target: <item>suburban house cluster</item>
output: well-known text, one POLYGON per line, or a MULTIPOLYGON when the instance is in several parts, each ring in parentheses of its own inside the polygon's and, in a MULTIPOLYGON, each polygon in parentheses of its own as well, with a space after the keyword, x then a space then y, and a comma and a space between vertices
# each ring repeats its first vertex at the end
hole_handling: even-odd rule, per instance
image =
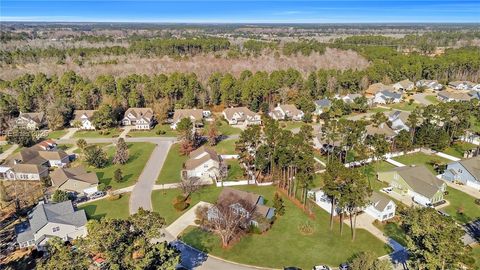
MULTIPOLYGON (((121 120, 121 124, 125 126, 134 126, 138 130, 148 130, 152 128, 155 122, 153 110, 150 108, 130 108, 125 111, 123 119, 121 120)), ((94 114, 97 110, 75 110, 73 119, 71 122, 71 126, 76 127, 82 130, 95 130, 96 128, 92 122, 94 114)))

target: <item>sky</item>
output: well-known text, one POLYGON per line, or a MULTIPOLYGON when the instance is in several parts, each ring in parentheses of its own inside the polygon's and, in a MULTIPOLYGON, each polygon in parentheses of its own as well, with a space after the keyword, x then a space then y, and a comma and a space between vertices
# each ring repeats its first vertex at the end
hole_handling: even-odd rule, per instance
POLYGON ((217 0, 212 1, 194 0, 164 0, 144 0, 140 1, 124 0, 95 1, 91 0, 71 1, 72 0, 54 1, 40 0, 34 1, 12 0, 0 0, 0 21, 94 22, 120 22, 209 23, 442 23, 480 23, 480 0, 458 1, 453 0, 405 1, 396 1, 390 0, 384 1, 374 0, 366 1, 344 0, 289 1, 217 0))

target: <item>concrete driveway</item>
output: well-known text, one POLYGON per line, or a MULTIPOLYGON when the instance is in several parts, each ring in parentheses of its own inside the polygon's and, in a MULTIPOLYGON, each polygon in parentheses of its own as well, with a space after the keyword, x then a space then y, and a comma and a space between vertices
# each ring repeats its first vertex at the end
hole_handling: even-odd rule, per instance
POLYGON ((428 105, 433 104, 432 102, 427 99, 426 100, 426 96, 430 96, 434 94, 428 93, 417 93, 413 95, 412 94, 412 98, 417 102, 424 105, 428 105))
POLYGON ((162 167, 172 143, 171 141, 163 141, 155 143, 157 144, 138 179, 132 191, 130 198, 129 206, 130 214, 136 213, 140 207, 146 210, 152 210, 151 195, 152 190, 155 183, 158 177, 162 167))

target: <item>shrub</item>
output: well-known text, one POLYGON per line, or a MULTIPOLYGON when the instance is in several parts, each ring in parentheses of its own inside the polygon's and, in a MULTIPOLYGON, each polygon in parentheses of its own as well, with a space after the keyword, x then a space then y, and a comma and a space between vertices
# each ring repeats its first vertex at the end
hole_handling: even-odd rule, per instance
POLYGON ((97 190, 104 191, 106 190, 106 185, 104 183, 100 183, 97 188, 99 189, 97 190))
POLYGON ((475 199, 475 204, 480 205, 480 199, 475 199))
POLYGON ((180 196, 179 194, 176 198, 176 202, 185 202, 187 199, 187 197, 180 194, 180 196))
POLYGON ((162 135, 166 134, 166 131, 164 130, 157 130, 156 133, 158 135, 162 135))
POLYGON ((107 197, 107 200, 112 201, 113 201, 117 200, 121 198, 121 194, 114 194, 116 195, 111 195, 107 197))
POLYGON ((449 193, 449 191, 447 189, 445 192, 444 190, 444 195, 448 195, 449 193))
POLYGON ((182 211, 188 208, 189 206, 189 204, 188 203, 183 201, 184 202, 177 202, 173 204, 174 208, 178 211, 182 211))

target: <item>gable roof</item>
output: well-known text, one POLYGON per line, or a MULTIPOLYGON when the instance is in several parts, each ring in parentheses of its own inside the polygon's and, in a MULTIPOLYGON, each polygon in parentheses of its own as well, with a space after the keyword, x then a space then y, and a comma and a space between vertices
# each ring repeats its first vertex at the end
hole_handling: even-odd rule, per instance
POLYGON ((87 222, 86 216, 84 210, 75 211, 73 207, 72 202, 70 200, 59 203, 53 204, 40 204, 36 206, 29 220, 31 230, 35 233, 37 232, 49 222, 71 225, 78 227, 85 225, 87 222))
POLYGON ((81 120, 81 118, 85 116, 88 119, 90 119, 97 110, 75 110, 74 112, 74 116, 73 120, 81 120))
POLYGON ((201 121, 203 118, 203 110, 199 109, 178 109, 174 111, 173 122, 175 123, 179 121, 184 118, 193 118, 195 122, 196 121, 201 121))
POLYGON ((204 163, 209 160, 213 160, 217 162, 221 161, 220 160, 219 155, 212 148, 204 146, 201 147, 191 152, 189 156, 191 158, 186 161, 184 166, 186 170, 191 170, 196 168, 204 163), (205 154, 202 156, 200 155, 205 154))
POLYGON ((78 167, 70 168, 60 168, 53 171, 50 175, 52 182, 54 186, 59 187, 69 180, 74 180, 83 182, 91 184, 98 184, 99 181, 96 173, 88 173, 82 165, 78 167))
POLYGON ((51 151, 44 150, 45 148, 43 144, 44 142, 35 145, 28 148, 23 149, 17 153, 16 153, 7 159, 7 164, 13 166, 18 161, 25 165, 26 164, 41 165, 45 163, 49 160, 61 160, 69 156, 68 154, 62 150, 49 150, 51 151))
POLYGON ((385 90, 389 90, 393 91, 394 90, 392 86, 390 85, 385 85, 382 83, 373 83, 375 84, 371 84, 366 90, 365 93, 369 94, 374 95, 378 92, 385 90))
POLYGON ((413 86, 414 84, 413 82, 408 79, 404 79, 404 80, 397 82, 396 84, 400 85, 401 88, 406 89, 413 86))
POLYGON ((460 101, 467 101, 473 99, 471 98, 473 97, 466 93, 452 92, 444 90, 437 93, 437 95, 444 98, 457 100, 460 101))
POLYGON ((283 104, 278 106, 285 112, 290 112, 293 116, 298 115, 302 113, 302 111, 298 109, 297 108, 295 105, 291 104, 283 104))
POLYGON ((36 122, 37 124, 41 124, 43 122, 45 114, 44 112, 38 112, 24 113, 20 112, 19 117, 19 118, 23 118, 36 122))
POLYGON ((376 127, 375 125, 371 124, 367 126, 366 127, 366 131, 367 135, 374 135, 376 134, 380 135, 384 135, 388 137, 395 136, 396 134, 394 130, 384 123, 383 123, 376 127))
POLYGON ((480 181, 480 156, 476 156, 478 157, 475 157, 459 161, 459 162, 471 175, 477 179, 477 181, 480 181))
POLYGON ((46 170, 48 170, 48 168, 44 166, 35 164, 23 164, 19 163, 21 164, 16 164, 12 166, 13 171, 19 173, 27 173, 40 174, 46 170))
POLYGON ((329 99, 323 98, 325 99, 322 99, 314 101, 317 106, 323 108, 327 108, 331 106, 331 101, 329 99))
POLYGON ((257 114, 255 113, 246 107, 235 107, 233 108, 227 108, 223 111, 227 120, 231 120, 234 114, 237 113, 242 115, 243 116, 239 119, 245 119, 248 115, 249 117, 253 117, 257 114))
POLYGON ((421 165, 422 166, 409 166, 399 167, 392 170, 397 172, 403 179, 412 189, 414 191, 428 198, 433 197, 440 189, 444 185, 443 181, 435 177, 425 166, 421 165))
POLYGON ((135 121, 137 120, 144 119, 148 122, 150 122, 153 117, 153 110, 150 108, 130 108, 125 112, 124 117, 125 118, 135 121), (132 118, 129 117, 130 114, 134 117, 132 118))
POLYGON ((387 206, 392 200, 381 194, 375 191, 373 191, 371 196, 370 199, 369 199, 372 204, 372 206, 378 210, 378 211, 383 212, 387 206))
POLYGON ((218 198, 218 201, 222 201, 231 199, 242 200, 254 206, 257 205, 258 202, 262 196, 259 195, 251 192, 248 192, 235 189, 228 187, 224 187, 221 192, 218 198))
POLYGON ((384 90, 377 93, 378 95, 379 93, 387 98, 394 99, 401 99, 402 94, 396 93, 392 91, 386 90, 384 90))

